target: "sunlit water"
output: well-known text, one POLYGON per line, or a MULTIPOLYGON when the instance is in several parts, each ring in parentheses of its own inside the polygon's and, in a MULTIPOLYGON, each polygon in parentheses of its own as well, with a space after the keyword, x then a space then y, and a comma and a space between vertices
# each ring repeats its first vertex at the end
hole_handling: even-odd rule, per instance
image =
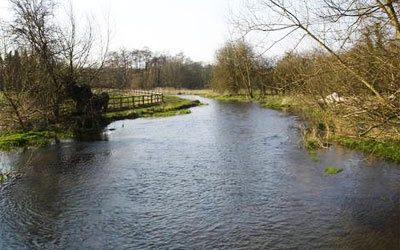
POLYGON ((0 156, 2 169, 15 170, 23 174, 21 178, 10 181, 0 187, 0 249, 217 249, 400 249, 400 166, 367 158, 361 154, 338 148, 319 153, 319 161, 312 160, 306 151, 300 147, 295 118, 278 112, 260 108, 257 104, 221 102, 200 98, 209 105, 191 109, 193 114, 159 119, 142 119, 121 121, 110 124, 102 141, 66 142, 45 148, 0 156), (328 165, 343 167, 345 171, 335 176, 324 175, 324 168, 328 165))

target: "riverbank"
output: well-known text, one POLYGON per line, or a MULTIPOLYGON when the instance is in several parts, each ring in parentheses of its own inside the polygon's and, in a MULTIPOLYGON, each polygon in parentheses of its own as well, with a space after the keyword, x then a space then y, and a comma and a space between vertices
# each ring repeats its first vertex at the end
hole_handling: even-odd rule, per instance
MULTIPOLYGON (((51 142, 66 139, 73 139, 75 136, 71 128, 64 125, 60 125, 47 129, 49 130, 31 131, 11 131, 0 134, 0 151, 9 151, 17 148, 28 147, 38 147, 47 145, 51 142)), ((102 122, 106 125, 114 121, 126 119, 134 119, 144 117, 144 118, 153 117, 165 117, 177 115, 190 114, 190 108, 201 105, 201 103, 197 100, 189 100, 173 96, 165 96, 164 103, 160 105, 130 110, 115 112, 109 112, 103 115, 104 121, 102 122)))
POLYGON ((263 107, 280 110, 288 111, 300 116, 307 125, 305 131, 302 132, 305 144, 311 151, 333 143, 340 145, 353 150, 361 151, 369 155, 388 160, 400 163, 400 138, 393 137, 391 138, 380 136, 377 133, 374 138, 358 136, 351 127, 351 125, 342 118, 328 111, 323 111, 314 107, 305 101, 306 97, 302 97, 300 101, 299 97, 283 96, 269 96, 260 101, 263 107))
MULTIPOLYGON (((219 94, 210 90, 178 90, 176 93, 199 95, 205 97, 223 101, 234 101, 247 102, 254 101, 260 103, 260 105, 266 108, 287 112, 299 116, 303 121, 301 129, 302 138, 305 148, 312 153, 319 149, 327 147, 332 144, 340 145, 350 149, 360 151, 372 156, 400 163, 400 138, 393 137, 391 138, 380 136, 378 132, 373 139, 359 136, 351 129, 351 125, 347 122, 342 117, 338 116, 327 110, 321 110, 315 104, 315 102, 308 97, 304 96, 276 95, 269 95, 262 98, 249 99, 246 95, 227 95, 219 94)), ((169 90, 169 93, 174 93, 174 90, 169 90)))
POLYGON ((164 119, 148 119, 126 120, 111 124, 106 134, 99 140, 65 143, 37 150, 25 150, 7 154, 0 160, 3 170, 20 174, 21 178, 11 176, 1 185, 0 248, 87 249, 103 247, 142 249, 153 248, 201 248, 205 246, 232 249, 279 249, 283 248, 326 249, 340 249, 344 248, 367 249, 371 245, 379 249, 396 249, 400 211, 398 204, 400 168, 390 162, 363 160, 362 154, 347 150, 322 150, 317 153, 318 160, 311 159, 304 150, 297 145, 299 132, 293 127, 299 124, 293 116, 263 109, 256 103, 221 102, 197 97, 202 102, 208 102, 207 106, 192 109, 192 114, 164 119), (40 226, 39 234, 28 234, 32 224, 40 226), (282 246, 283 238, 289 245, 282 246), (56 225, 54 221, 67 222, 56 225))
POLYGON ((191 100, 185 99, 170 95, 164 96, 164 103, 160 105, 130 110, 106 113, 104 116, 108 123, 118 120, 127 119, 145 118, 154 117, 165 117, 179 115, 187 114, 191 113, 190 108, 195 107, 202 104, 197 100, 191 100))
POLYGON ((38 147, 48 145, 51 141, 55 141, 65 139, 69 139, 73 138, 73 132, 67 128, 63 128, 51 128, 45 131, 14 131, 5 133, 0 136, 0 151, 9 151, 17 148, 24 147, 38 147))

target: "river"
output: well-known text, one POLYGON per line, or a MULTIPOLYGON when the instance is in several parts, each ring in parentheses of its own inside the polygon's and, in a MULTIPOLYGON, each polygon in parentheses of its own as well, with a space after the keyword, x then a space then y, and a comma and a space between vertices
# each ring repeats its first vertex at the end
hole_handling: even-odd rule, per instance
POLYGON ((102 136, 94 140, 64 142, 46 147, 1 155, 0 169, 18 171, 23 176, 0 185, 0 249, 400 249, 400 167, 392 163, 369 158, 360 153, 336 147, 318 153, 319 160, 313 159, 300 145, 296 117, 265 109, 254 103, 222 102, 196 97, 186 97, 199 99, 209 105, 192 108, 192 114, 158 119, 142 119, 119 121, 109 125, 102 136), (333 176, 325 175, 324 170, 327 165, 343 167, 343 172, 333 176))

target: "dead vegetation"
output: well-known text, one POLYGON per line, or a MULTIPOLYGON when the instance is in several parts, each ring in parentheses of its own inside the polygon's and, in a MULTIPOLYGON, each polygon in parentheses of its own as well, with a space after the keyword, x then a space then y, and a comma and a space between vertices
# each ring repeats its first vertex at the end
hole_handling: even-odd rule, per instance
MULTIPOLYGON (((400 2, 391 0, 354 0, 350 1, 330 0, 298 1, 269 0, 265 1, 249 1, 245 9, 233 17, 240 39, 228 44, 217 53, 217 63, 215 67, 213 86, 216 91, 229 91, 234 95, 242 89, 247 90, 249 85, 256 90, 246 92, 249 97, 257 91, 261 98, 267 94, 276 94, 295 97, 296 101, 292 106, 301 111, 308 120, 308 133, 314 138, 322 137, 344 136, 386 140, 391 139, 400 140, 400 2), (293 45, 284 56, 269 59, 267 51, 286 39, 291 39, 293 45), (263 45, 267 49, 261 53, 251 44, 253 35, 265 37, 263 45), (223 80, 229 72, 237 72, 238 77, 229 81, 223 80), (244 53, 232 48, 239 47, 244 43, 244 53), (241 64, 252 65, 246 68, 241 64), (248 78, 239 78, 243 74, 248 78), (220 68, 228 68, 221 72, 220 68), (240 56, 241 60, 234 60, 240 56)), ((266 101, 269 106, 280 106, 279 99, 275 103, 266 101)))

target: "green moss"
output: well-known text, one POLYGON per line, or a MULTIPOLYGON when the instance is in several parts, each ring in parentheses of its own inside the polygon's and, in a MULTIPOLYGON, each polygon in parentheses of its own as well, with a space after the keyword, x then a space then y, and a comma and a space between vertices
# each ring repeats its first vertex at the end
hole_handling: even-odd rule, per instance
POLYGON ((400 163, 400 141, 392 140, 382 140, 366 139, 356 138, 344 137, 340 137, 335 140, 340 144, 349 148, 362 151, 369 154, 385 159, 391 160, 395 162, 400 163))
POLYGON ((58 139, 63 139, 72 138, 73 136, 72 132, 68 131, 61 131, 49 130, 47 131, 38 131, 20 132, 16 132, 0 135, 0 150, 9 151, 19 147, 25 147, 32 146, 37 147, 44 146, 49 144, 51 140, 58 139))
POLYGON ((320 160, 317 155, 316 151, 309 151, 310 158, 312 161, 319 162, 320 160))
POLYGON ((0 173, 0 184, 5 181, 7 180, 7 175, 0 173))
POLYGON ((327 166, 324 171, 326 174, 331 175, 335 175, 339 173, 343 172, 343 168, 339 168, 331 166, 327 166))
POLYGON ((48 133, 46 132, 24 132, 20 133, 14 133, 0 136, 0 149, 3 150, 10 150, 17 147, 32 146, 42 146, 48 144, 48 133))

